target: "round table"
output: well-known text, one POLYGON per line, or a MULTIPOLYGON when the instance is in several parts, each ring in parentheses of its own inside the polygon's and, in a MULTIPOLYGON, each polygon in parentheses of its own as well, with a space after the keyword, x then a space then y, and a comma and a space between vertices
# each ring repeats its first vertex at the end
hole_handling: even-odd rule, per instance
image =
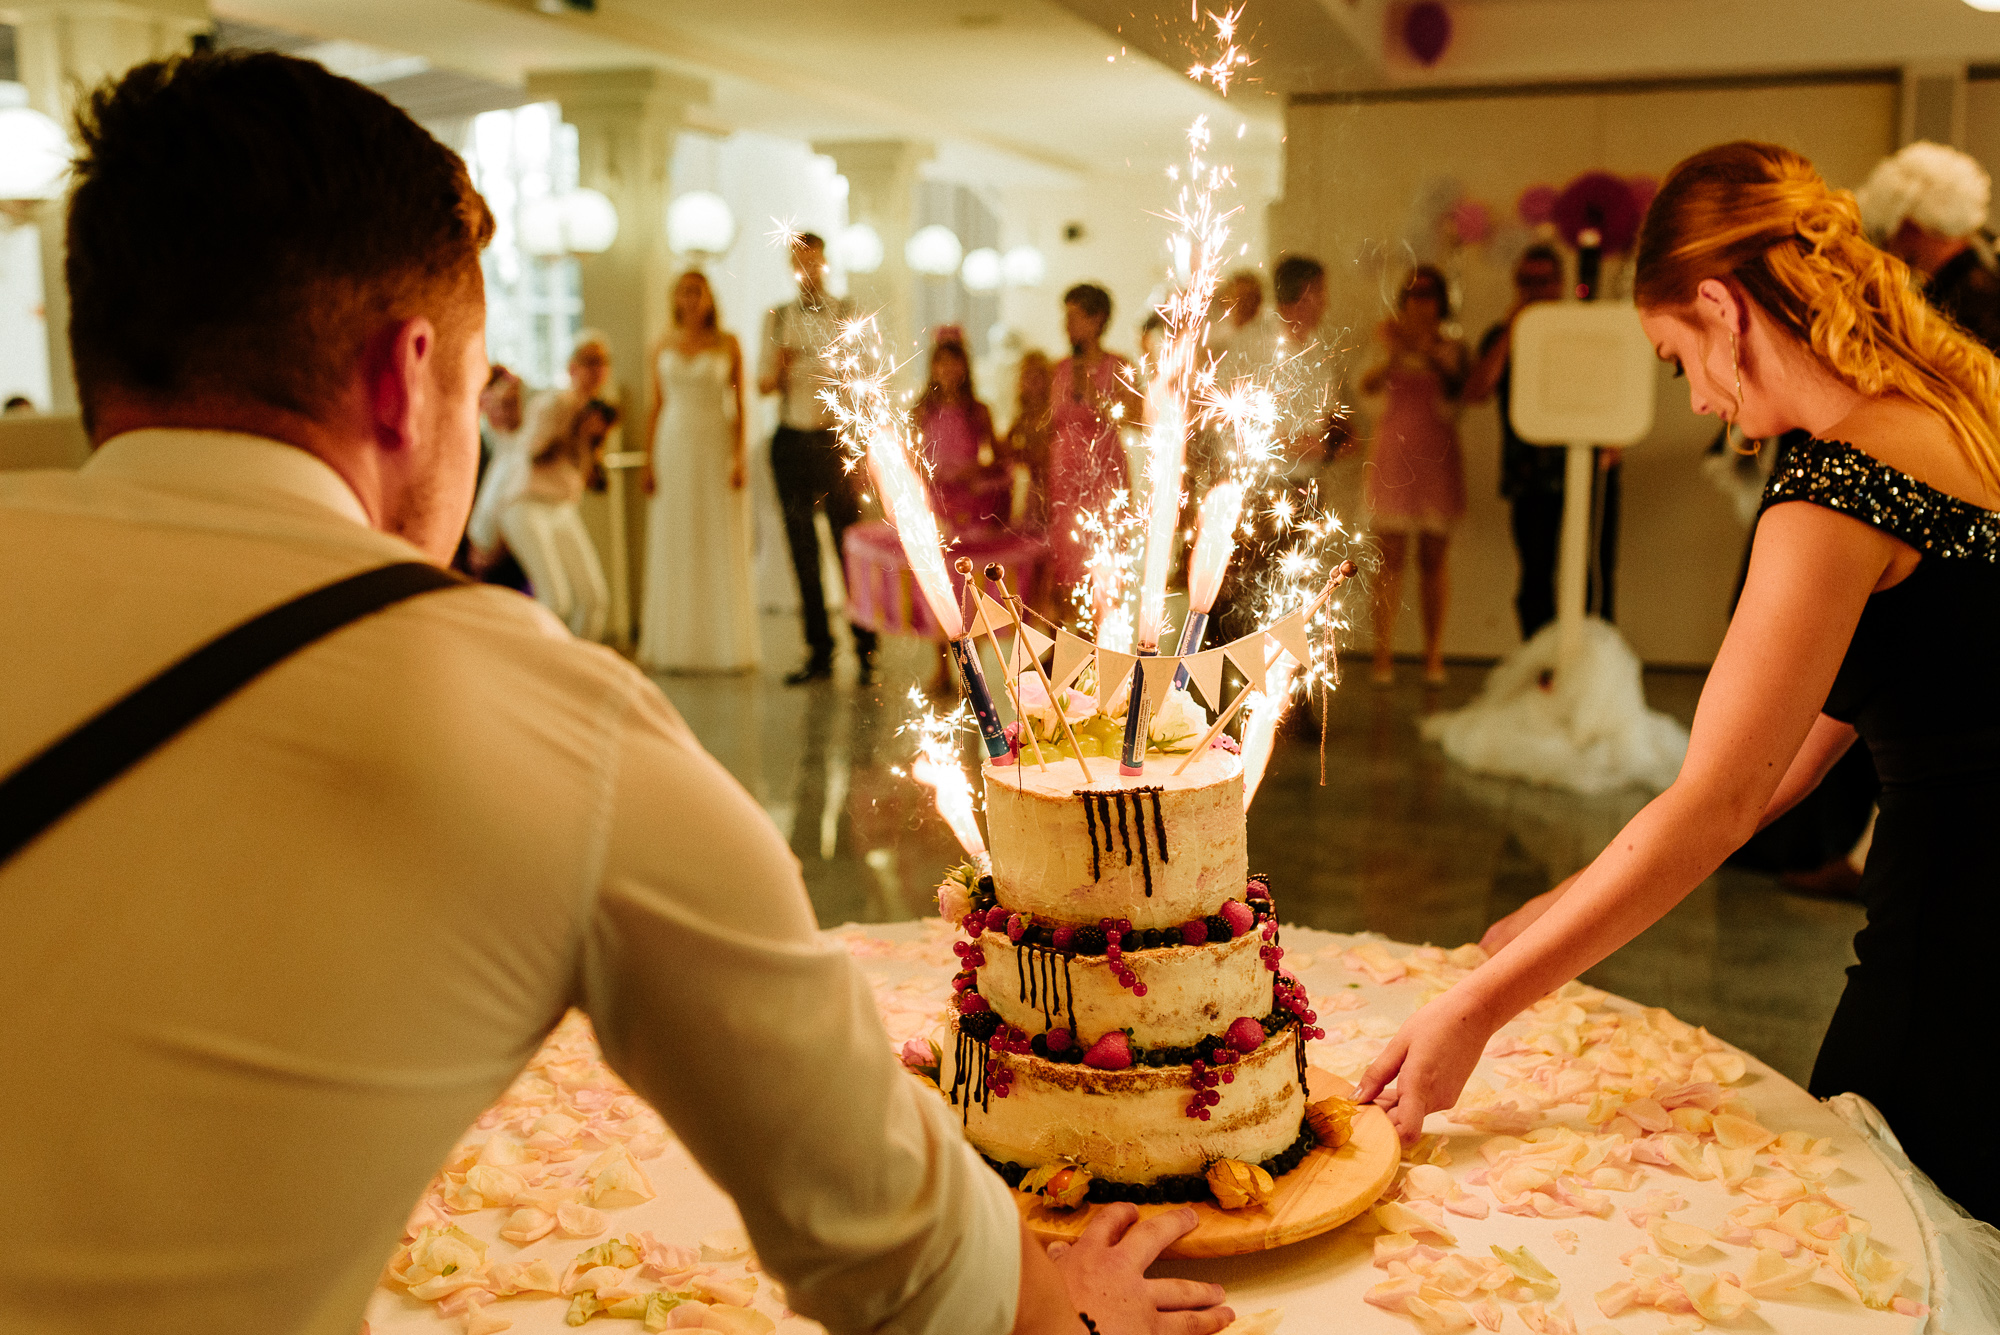
MULTIPOLYGON (((1626 1216, 1655 1190, 1672 1190, 1688 1202, 1671 1219, 1711 1229, 1745 1197, 1661 1167, 1628 1192, 1613 1191, 1610 1217, 1540 1218, 1493 1210, 1483 1219, 1446 1215, 1460 1253, 1483 1259, 1492 1247, 1527 1248, 1561 1283, 1549 1307, 1567 1303, 1577 1335, 1646 1335, 1678 1329, 1659 1311, 1638 1308, 1606 1321, 1593 1296, 1630 1275, 1620 1257, 1647 1246, 1648 1236, 1626 1216)), ((1410 1318, 1369 1306, 1362 1295, 1387 1277, 1374 1263, 1375 1239, 1385 1231, 1365 1214, 1328 1234, 1259 1254, 1214 1260, 1164 1260, 1153 1271, 1223 1283, 1240 1320, 1236 1335, 1411 1335, 1419 1329, 1410 1318)), ((1450 977, 1427 965, 1410 970, 1412 948, 1380 940, 1291 927, 1284 930, 1285 964, 1304 981, 1328 1036, 1308 1049, 1313 1065, 1351 1079, 1373 1059, 1399 1023, 1450 977)), ((1927 1303, 1935 1274, 1917 1204, 1859 1131, 1765 1064, 1744 1056, 1745 1076, 1728 1090, 1767 1130, 1829 1138, 1840 1164, 1824 1190, 1869 1223, 1873 1244, 1909 1270, 1899 1291, 1907 1304, 1927 1303)), ((836 929, 870 982, 893 1043, 935 1028, 954 967, 951 932, 935 920, 836 929)), ((612 1214, 611 1234, 650 1229, 661 1241, 693 1243, 740 1226, 735 1209, 672 1140, 643 1166, 659 1197, 612 1214)), ((1906 1335, 1925 1329, 1925 1317, 1870 1309, 1815 1282, 1761 1302, 1759 1308, 1722 1329, 1802 1335, 1906 1335)), ((1462 1185, 1486 1165, 1479 1150, 1494 1137, 1436 1114, 1422 1151, 1462 1185)), ((460 1329, 400 1290, 379 1289, 368 1313, 373 1335, 460 1329)), ((562 1300, 515 1298, 489 1308, 522 1334, 565 1331, 562 1300)), ((496 1254, 549 1257, 559 1270, 591 1242, 549 1238, 522 1250, 496 1243, 496 1254)), ((1724 1244, 1683 1263, 1689 1272, 1744 1270, 1752 1253, 1724 1244)), ((819 1326, 787 1313, 765 1283, 755 1303, 787 1335, 807 1335, 819 1326)), ((493 1239, 507 1211, 488 1210, 457 1221, 475 1236, 493 1239)), ((1581 1107, 1552 1110, 1547 1120, 1583 1127, 1581 1107)), ((1477 1074, 1500 1089, 1501 1067, 1489 1056, 1477 1074)), ((1501 1332, 1530 1329, 1510 1303, 1501 1332)), ((1638 1015, 1631 1003, 1597 994, 1604 1009, 1638 1015)), ((724 1280, 745 1274, 743 1261, 720 1263, 724 1280)), ((1464 1190, 1495 1200, 1487 1186, 1471 1185, 1464 1190)), ((638 1327, 612 1321, 606 1333, 638 1327)))
MULTIPOLYGON (((898 536, 888 522, 876 521, 849 526, 843 537, 843 564, 847 590, 847 616, 852 623, 881 634, 907 634, 942 640, 943 633, 916 584, 898 536)), ((1047 551, 1044 542, 999 529, 974 529, 958 534, 947 549, 946 560, 956 595, 963 597, 962 578, 953 567, 959 558, 969 558, 978 572, 994 562, 1004 567, 1008 588, 1018 597, 1029 598, 1047 551)))

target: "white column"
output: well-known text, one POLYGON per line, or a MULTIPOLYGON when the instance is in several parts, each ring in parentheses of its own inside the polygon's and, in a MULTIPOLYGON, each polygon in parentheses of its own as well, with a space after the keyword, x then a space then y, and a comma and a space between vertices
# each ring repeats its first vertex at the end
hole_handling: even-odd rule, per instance
POLYGON ((610 632, 614 645, 631 644, 635 603, 643 596, 646 500, 632 481, 652 444, 644 438, 647 386, 646 352, 667 324, 672 261, 664 230, 674 141, 688 107, 708 101, 708 84, 654 68, 536 72, 527 79, 531 98, 559 102, 564 120, 579 131, 580 185, 603 192, 616 207, 620 224, 614 245, 602 254, 580 259, 583 322, 610 335, 615 379, 625 426, 610 443, 606 503, 601 518, 585 509, 604 549, 612 601, 610 632))
POLYGON ((1595 453, 1591 444, 1567 445, 1564 503, 1560 536, 1557 591, 1558 635, 1558 669, 1566 669, 1574 662, 1581 647, 1583 623, 1587 612, 1587 576, 1591 559, 1590 537, 1594 490, 1595 453))
POLYGON ((813 150, 831 157, 849 184, 848 208, 850 223, 865 222, 876 229, 884 245, 884 262, 876 274, 851 276, 851 294, 863 310, 879 310, 883 334, 899 357, 909 356, 917 332, 914 328, 914 279, 903 252, 913 229, 915 190, 920 165, 934 156, 935 148, 927 143, 897 140, 815 141, 813 150))
MULTIPOLYGON (((14 7, 17 76, 27 89, 30 105, 70 129, 77 100, 101 83, 145 61, 187 51, 192 37, 212 26, 206 0, 58 0, 14 7)), ((69 310, 64 271, 64 204, 50 203, 38 211, 52 412, 76 413, 78 405, 68 339, 69 310)))

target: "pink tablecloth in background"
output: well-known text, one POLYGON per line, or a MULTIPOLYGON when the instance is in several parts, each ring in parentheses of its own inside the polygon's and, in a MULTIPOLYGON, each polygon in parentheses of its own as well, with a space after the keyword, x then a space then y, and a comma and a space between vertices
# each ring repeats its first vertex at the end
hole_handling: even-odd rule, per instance
MULTIPOLYGON (((848 616, 853 624, 884 634, 907 634, 939 639, 943 634, 919 590, 895 531, 888 522, 879 521, 852 525, 844 535, 843 554, 848 616)), ((996 561, 1005 569, 1008 587, 1019 596, 1029 596, 1047 551, 1041 540, 997 530, 963 533, 945 553, 948 570, 961 558, 969 558, 977 571, 996 561)), ((962 597, 959 574, 951 568, 954 591, 962 597)))

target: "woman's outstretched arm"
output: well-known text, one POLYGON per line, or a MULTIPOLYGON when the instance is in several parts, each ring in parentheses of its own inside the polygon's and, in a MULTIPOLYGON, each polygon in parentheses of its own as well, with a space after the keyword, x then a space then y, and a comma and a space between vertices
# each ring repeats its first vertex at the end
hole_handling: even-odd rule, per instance
MULTIPOLYGON (((1799 803, 1816 788, 1857 739, 1854 727, 1822 713, 1815 722, 1765 809, 1756 827, 1760 832, 1799 803)), ((1496 954, 1542 915, 1582 877, 1581 870, 1489 926, 1479 944, 1489 955, 1496 954)))
POLYGON ((1640 812, 1577 879, 1493 958, 1410 1019, 1364 1077, 1358 1098, 1383 1102, 1406 1141, 1418 1137, 1426 1114, 1453 1105, 1492 1033, 1530 1003, 1601 960, 1652 924, 1717 868, 1757 827, 1817 720, 1867 599, 1906 547, 1860 522, 1804 502, 1773 506, 1761 519, 1745 592, 1700 699, 1685 763, 1675 783, 1640 812))

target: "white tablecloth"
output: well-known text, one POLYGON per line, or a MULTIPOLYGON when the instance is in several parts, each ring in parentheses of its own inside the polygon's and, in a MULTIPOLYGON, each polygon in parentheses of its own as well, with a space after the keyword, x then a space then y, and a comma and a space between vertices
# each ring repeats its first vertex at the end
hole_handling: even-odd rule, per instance
MULTIPOLYGON (((1654 1190, 1672 1190, 1688 1202, 1671 1219, 1712 1230, 1748 1198, 1666 1168, 1651 1168, 1632 1192, 1611 1192, 1611 1217, 1536 1218, 1492 1210, 1485 1219, 1446 1216, 1462 1254, 1484 1259, 1492 1245, 1527 1249, 1561 1281, 1561 1293, 1546 1306, 1567 1305, 1579 1334, 1695 1329, 1697 1319, 1638 1308, 1607 1321, 1592 1296, 1630 1276, 1620 1257, 1648 1245, 1648 1236, 1626 1216, 1654 1190)), ((1246 1329, 1297 1335, 1408 1335, 1419 1328, 1410 1318, 1368 1305, 1362 1295, 1386 1276, 1372 1261, 1379 1227, 1366 1215, 1327 1235, 1265 1254, 1219 1261, 1163 1262, 1158 1271, 1215 1280, 1225 1285, 1246 1329)), ((1784 1077, 1752 1058, 1730 1094, 1771 1132, 1797 1131, 1831 1140, 1841 1168, 1826 1180, 1825 1192, 1868 1223, 1875 1247, 1909 1269, 1900 1291, 1908 1305, 1930 1301, 1934 1267, 1913 1202, 1861 1133, 1784 1077)), ((1369 939, 1288 927, 1285 963, 1307 984, 1329 1037, 1309 1050, 1313 1064, 1350 1076, 1359 1072, 1439 981, 1435 971, 1388 981, 1350 963, 1350 950, 1369 939)), ((874 985, 892 1041, 929 1032, 936 1026, 954 964, 947 930, 931 921, 838 929, 874 985)), ((664 1152, 643 1164, 659 1198, 612 1214, 609 1236, 646 1229, 662 1242, 691 1244, 739 1225, 733 1208, 670 1139, 664 1152)), ((1727 1328, 1819 1335, 1884 1335, 1925 1330, 1926 1318, 1870 1309, 1828 1287, 1810 1283, 1761 1304, 1727 1328)), ((1438 1115, 1430 1123, 1432 1156, 1460 1183, 1486 1166, 1478 1147, 1489 1138, 1438 1115)), ((368 1313, 375 1334, 446 1329, 431 1307, 390 1286, 378 1291, 368 1313)), ((563 1330, 564 1300, 514 1297, 487 1308, 522 1332, 563 1330)), ((492 1252, 509 1258, 547 1256, 559 1271, 596 1238, 579 1241, 550 1237, 523 1249, 494 1240, 492 1252)), ((1682 1263, 1690 1270, 1743 1272, 1753 1255, 1742 1247, 1720 1245, 1682 1263)), ((788 1314, 766 1276, 756 1303, 788 1333, 819 1330, 816 1324, 788 1314)), ((495 1240, 506 1211, 486 1210, 456 1220, 469 1233, 495 1240)), ((1586 1130, 1582 1107, 1571 1105, 1548 1116, 1586 1130)), ((1380 942, 1368 951, 1377 961, 1407 955, 1409 948, 1380 942)), ((595 1319, 589 1330, 638 1330, 635 1322, 595 1319)), ((748 1274, 744 1261, 720 1264, 717 1277, 726 1280, 748 1274)), ((1509 1305, 1502 1330, 1524 1329, 1522 1309, 1509 1305)), ((1489 1057, 1478 1073, 1499 1089, 1500 1074, 1489 1057)), ((1977 1327, 1949 1321, 1949 1335, 1975 1335, 1977 1327)), ((1637 1008, 1613 998, 1603 1004, 1636 1013, 1637 1008)))

